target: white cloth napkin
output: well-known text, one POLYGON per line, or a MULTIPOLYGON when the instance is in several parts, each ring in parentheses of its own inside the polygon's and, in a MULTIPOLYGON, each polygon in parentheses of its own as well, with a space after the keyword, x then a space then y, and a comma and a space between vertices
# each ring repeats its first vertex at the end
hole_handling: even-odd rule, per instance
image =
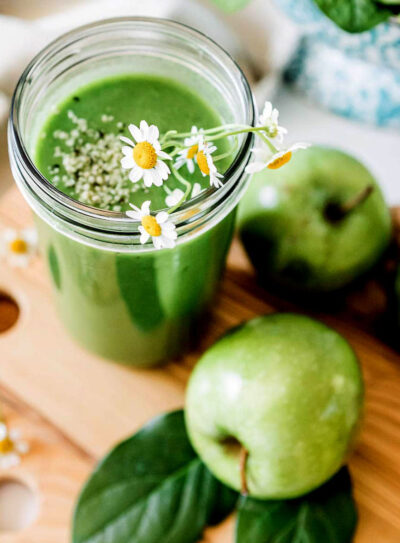
POLYGON ((212 7, 207 0, 112 0, 86 0, 63 12, 33 20, 25 20, 9 16, 0 16, 0 49, 3 53, 0 57, 0 121, 5 119, 7 108, 7 102, 23 69, 36 53, 49 42, 61 34, 77 26, 105 18, 130 15, 153 16, 168 18, 182 22, 197 28, 213 38, 231 53, 243 67, 252 82, 259 80, 256 90, 256 95, 260 102, 273 94, 281 70, 297 43, 297 31, 293 25, 279 13, 269 1, 261 0, 253 0, 247 8, 236 14, 225 16, 212 7))

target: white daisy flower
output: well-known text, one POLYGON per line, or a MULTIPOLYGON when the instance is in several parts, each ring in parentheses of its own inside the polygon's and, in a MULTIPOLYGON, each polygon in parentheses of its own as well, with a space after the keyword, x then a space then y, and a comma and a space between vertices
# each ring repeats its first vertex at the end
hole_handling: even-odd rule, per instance
POLYGON ((13 267, 27 267, 30 261, 37 252, 38 239, 36 230, 31 228, 29 229, 18 230, 10 228, 6 228, 0 235, 0 256, 3 257, 8 264, 13 267))
POLYGON ((29 449, 27 443, 21 440, 19 431, 15 430, 8 430, 7 425, 0 421, 0 469, 8 469, 19 464, 21 459, 21 456, 27 453, 29 449))
POLYGON ((253 148, 252 152, 255 157, 255 161, 246 166, 246 172, 251 174, 262 171, 264 169, 277 169, 283 166, 290 161, 292 154, 298 150, 308 148, 311 144, 303 143, 296 143, 288 148, 280 150, 274 154, 267 148, 253 148))
POLYGON ((259 118, 259 126, 266 126, 268 131, 267 135, 282 144, 284 137, 287 133, 287 129, 279 125, 278 121, 279 117, 279 111, 273 107, 271 102, 267 101, 264 106, 263 112, 261 114, 259 118))
POLYGON ((198 151, 199 145, 202 140, 202 129, 199 130, 196 126, 192 126, 191 132, 191 136, 184 139, 183 143, 184 147, 178 154, 177 159, 174 166, 177 170, 186 164, 189 173, 193 174, 195 167, 194 161, 198 151))
POLYGON ((151 237, 154 247, 157 249, 174 247, 177 236, 176 228, 172 221, 169 220, 169 214, 166 212, 160 212, 154 216, 150 214, 151 201, 145 201, 140 208, 131 204, 133 211, 127 211, 126 213, 128 217, 141 222, 141 224, 138 228, 141 235, 140 238, 140 242, 144 245, 151 237))
POLYGON ((165 202, 167 206, 168 207, 172 207, 178 204, 183 197, 185 193, 181 189, 177 188, 176 188, 165 198, 165 202))
POLYGON ((199 183, 194 183, 193 188, 192 186, 192 190, 191 197, 193 198, 199 194, 202 190, 201 184, 199 183))
POLYGON ((160 187, 170 174, 170 169, 161 159, 167 160, 171 159, 170 155, 161 150, 161 146, 159 142, 159 129, 154 125, 148 125, 146 121, 142 120, 140 124, 140 128, 132 124, 128 127, 134 141, 120 135, 120 139, 128 145, 122 147, 122 151, 124 156, 121 160, 121 166, 125 169, 130 169, 129 178, 134 184, 143 178, 145 186, 150 188, 153 184, 160 187))
POLYGON ((223 175, 219 173, 213 161, 212 154, 218 147, 211 145, 207 142, 201 139, 196 156, 196 160, 200 170, 203 176, 210 176, 210 185, 218 188, 222 186, 221 178, 223 178, 223 175))

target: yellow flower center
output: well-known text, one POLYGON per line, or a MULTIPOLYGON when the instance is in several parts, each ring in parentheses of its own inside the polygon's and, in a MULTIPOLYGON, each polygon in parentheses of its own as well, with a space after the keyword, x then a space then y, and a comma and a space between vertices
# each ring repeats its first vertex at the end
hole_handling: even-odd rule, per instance
POLYGON ((187 154, 187 159, 193 159, 196 154, 198 151, 198 146, 199 145, 195 144, 188 149, 187 154))
POLYGON ((4 439, 0 441, 0 454, 6 454, 12 451, 14 447, 12 441, 8 438, 10 437, 5 437, 4 439))
POLYGON ((10 251, 17 254, 24 254, 28 251, 28 246, 25 240, 17 238, 11 242, 10 241, 9 247, 10 251))
POLYGON ((288 163, 291 159, 293 153, 289 151, 272 161, 268 166, 269 169, 277 169, 288 163))
POLYGON ((155 217, 150 215, 149 215, 142 217, 142 225, 148 234, 153 237, 157 237, 160 236, 162 232, 161 227, 158 223, 155 217))
POLYGON ((157 154, 155 149, 152 144, 146 141, 138 143, 133 149, 133 156, 134 160, 138 166, 144 169, 153 169, 157 162, 157 154))
POLYGON ((198 165, 200 169, 203 174, 208 175, 210 174, 210 171, 206 155, 203 151, 199 151, 196 156, 198 165))

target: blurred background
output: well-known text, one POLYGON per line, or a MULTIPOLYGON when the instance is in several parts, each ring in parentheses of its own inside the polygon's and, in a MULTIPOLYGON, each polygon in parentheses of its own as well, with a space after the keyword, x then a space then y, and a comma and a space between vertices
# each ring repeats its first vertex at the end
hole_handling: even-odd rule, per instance
POLYGON ((310 0, 253 0, 240 11, 229 14, 222 12, 211 0, 29 0, 0 0, 0 110, 1 132, 0 165, 0 194, 12 181, 9 173, 6 146, 5 124, 11 95, 20 73, 35 53, 58 35, 78 25, 104 18, 125 15, 152 15, 176 20, 197 28, 211 36, 235 57, 250 79, 259 105, 266 99, 272 100, 280 110, 282 124, 289 129, 290 139, 332 145, 346 150, 362 160, 373 172, 381 184, 390 205, 400 204, 400 184, 398 180, 400 165, 400 24, 389 22, 363 34, 348 34, 338 28, 318 10, 310 0))

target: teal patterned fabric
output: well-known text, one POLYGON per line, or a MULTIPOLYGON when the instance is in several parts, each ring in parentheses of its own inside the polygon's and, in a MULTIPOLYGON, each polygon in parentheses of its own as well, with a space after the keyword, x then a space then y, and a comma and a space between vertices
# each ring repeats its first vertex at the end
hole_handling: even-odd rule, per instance
POLYGON ((328 108, 345 116, 379 125, 400 128, 400 24, 390 22, 382 24, 369 31, 358 34, 350 34, 337 27, 332 21, 323 14, 312 0, 274 0, 284 12, 300 25, 305 34, 302 44, 288 70, 287 78, 310 96, 328 108))

